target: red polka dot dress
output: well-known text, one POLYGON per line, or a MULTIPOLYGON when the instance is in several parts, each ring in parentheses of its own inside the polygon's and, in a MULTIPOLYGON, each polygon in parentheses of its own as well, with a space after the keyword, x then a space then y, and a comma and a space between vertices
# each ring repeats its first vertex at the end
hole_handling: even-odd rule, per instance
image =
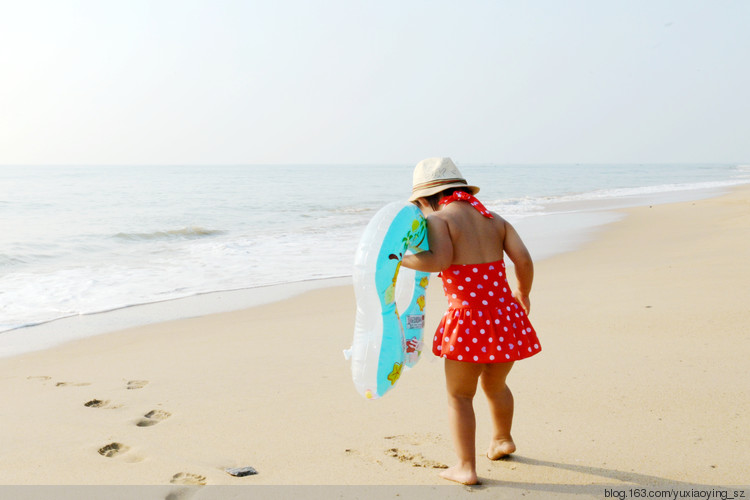
MULTIPOLYGON (((438 356, 454 360, 478 363, 512 362, 533 356, 542 350, 535 331, 519 302, 513 297, 507 280, 505 262, 501 259, 495 262, 478 264, 452 265, 441 273, 444 292, 449 302, 449 307, 441 320, 433 339, 433 353, 438 356)), ((455 201, 467 201, 485 217, 492 218, 492 214, 472 195, 462 192, 457 192, 441 201, 445 204, 455 201)))
POLYGON ((438 356, 454 360, 481 363, 507 362, 520 360, 534 355, 542 350, 535 331, 522 308, 512 295, 505 274, 505 265, 503 259, 492 263, 461 265, 454 265, 442 272, 443 288, 450 305, 438 327, 433 340, 433 353, 438 356))

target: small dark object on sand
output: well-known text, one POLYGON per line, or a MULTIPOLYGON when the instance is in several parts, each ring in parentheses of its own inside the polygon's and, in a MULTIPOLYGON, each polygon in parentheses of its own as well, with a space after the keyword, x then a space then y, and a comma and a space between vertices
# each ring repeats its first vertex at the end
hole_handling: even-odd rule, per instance
POLYGON ((232 468, 228 468, 224 470, 231 475, 237 477, 243 477, 258 474, 257 470, 252 467, 248 467, 232 468))

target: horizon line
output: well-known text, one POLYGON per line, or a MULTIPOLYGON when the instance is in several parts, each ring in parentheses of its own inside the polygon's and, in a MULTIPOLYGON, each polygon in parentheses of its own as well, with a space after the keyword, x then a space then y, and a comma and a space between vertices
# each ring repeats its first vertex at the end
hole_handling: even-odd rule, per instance
MULTIPOLYGON (((286 162, 284 163, 0 163, 0 168, 5 167, 277 167, 290 167, 351 166, 413 166, 417 163, 397 162, 374 162, 366 163, 344 162, 314 162, 308 163, 286 162)), ((730 165, 741 166, 750 165, 750 161, 673 161, 604 162, 587 161, 583 162, 562 161, 558 162, 504 162, 484 161, 456 162, 457 165, 474 166, 598 166, 688 165, 730 165)))

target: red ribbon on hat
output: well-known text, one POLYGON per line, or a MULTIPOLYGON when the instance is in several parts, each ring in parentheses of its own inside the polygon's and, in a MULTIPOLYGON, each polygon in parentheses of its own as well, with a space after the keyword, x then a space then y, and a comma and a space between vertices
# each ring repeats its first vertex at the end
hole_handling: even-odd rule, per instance
POLYGON ((454 201, 464 201, 469 202, 471 206, 475 208, 480 214, 487 218, 493 218, 492 214, 483 205, 477 198, 470 194, 463 191, 456 191, 451 195, 443 198, 439 203, 441 205, 446 205, 454 201))

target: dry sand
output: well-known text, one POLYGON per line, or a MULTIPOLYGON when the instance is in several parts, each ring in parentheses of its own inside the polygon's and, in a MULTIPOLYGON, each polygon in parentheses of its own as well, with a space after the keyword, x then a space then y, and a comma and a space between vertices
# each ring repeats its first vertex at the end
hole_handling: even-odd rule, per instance
MULTIPOLYGON (((383 399, 368 402, 354 390, 342 350, 350 345, 356 304, 351 286, 313 291, 288 300, 245 310, 146 326, 72 342, 56 348, 0 360, 0 484, 40 484, 385 485, 446 485, 438 467, 454 462, 448 424, 441 363, 428 353, 383 399), (231 477, 223 468, 253 466, 259 474, 241 478, 231 477)), ((469 490, 484 498, 517 497, 521 494, 603 498, 605 488, 657 487, 683 489, 750 484, 750 334, 750 188, 742 187, 727 195, 708 200, 630 209, 625 219, 609 226, 579 250, 537 263, 531 317, 543 345, 542 354, 516 364, 508 380, 517 402, 513 434, 519 449, 511 459, 492 462, 480 456, 477 470, 483 485, 469 490)), ((446 304, 436 277, 428 293, 427 342, 446 304)), ((491 429, 485 400, 477 397, 477 454, 483 453, 491 429)), ((446 491, 468 494, 466 487, 448 485, 446 491)))

